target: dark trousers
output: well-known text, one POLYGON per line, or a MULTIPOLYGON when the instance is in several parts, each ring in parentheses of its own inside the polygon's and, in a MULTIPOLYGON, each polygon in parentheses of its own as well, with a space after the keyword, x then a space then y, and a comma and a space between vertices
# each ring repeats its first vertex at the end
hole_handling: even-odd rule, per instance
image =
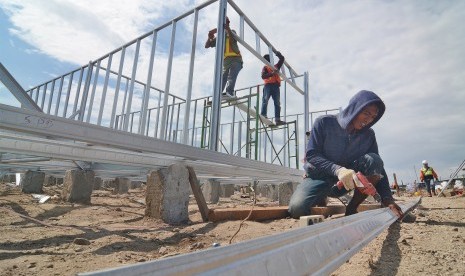
POLYGON ((274 102, 274 106, 275 120, 280 120, 280 112, 281 108, 280 101, 280 88, 279 84, 265 84, 263 91, 262 105, 261 110, 261 115, 267 117, 267 107, 270 97, 272 98, 274 102))
MULTIPOLYGON (((332 197, 337 198, 349 192, 343 188, 339 190, 336 185, 338 178, 335 176, 322 175, 320 172, 316 171, 307 171, 307 176, 301 184, 299 184, 291 197, 288 210, 291 216, 297 219, 301 216, 310 215, 310 207, 313 207, 324 201, 326 197, 332 197)), ((380 181, 375 185, 378 192, 382 196, 387 193, 390 193, 389 183, 385 174, 383 162, 379 155, 372 153, 368 153, 355 160, 350 168, 357 172, 358 171, 367 176, 376 175, 381 175, 383 176, 380 181)), ((349 203, 350 207, 356 209, 366 196, 362 198, 357 195, 357 199, 356 205, 349 203)))

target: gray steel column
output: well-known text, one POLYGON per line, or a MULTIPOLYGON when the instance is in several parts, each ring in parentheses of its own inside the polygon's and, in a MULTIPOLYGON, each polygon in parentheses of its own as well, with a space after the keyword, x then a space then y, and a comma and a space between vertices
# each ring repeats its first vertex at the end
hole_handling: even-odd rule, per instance
POLYGON ((192 130, 191 145, 194 146, 195 129, 196 116, 197 106, 197 102, 199 101, 195 100, 194 107, 194 114, 192 130))
POLYGON ((44 86, 44 90, 40 107, 42 110, 44 107, 45 101, 47 90, 47 84, 49 83, 45 83, 44 86))
POLYGON ((55 108, 55 114, 53 115, 58 116, 58 112, 60 104, 62 92, 64 80, 64 76, 61 76, 60 81, 60 85, 58 93, 57 100, 55 108))
POLYGON ((51 110, 51 108, 54 92, 55 85, 56 79, 53 79, 52 81, 52 85, 49 99, 48 104, 47 112, 45 113, 50 114, 51 110))
POLYGON ((108 85, 109 77, 110 74, 112 61, 113 53, 111 53, 108 58, 106 72, 103 89, 102 93, 101 102, 99 113, 97 121, 97 125, 101 125, 102 118, 103 112, 105 106, 105 102, 108 85))
POLYGON ((149 66, 148 71, 147 82, 145 86, 141 113, 142 111, 142 116, 140 122, 139 120, 139 124, 138 133, 143 135, 145 131, 145 129, 147 118, 147 111, 148 105, 150 98, 150 92, 152 79, 153 67, 155 55, 156 46, 157 38, 157 32, 155 29, 153 32, 152 46, 150 55, 149 66))
POLYGON ((167 67, 167 72, 164 93, 162 117, 162 119, 161 117, 162 123, 160 133, 160 139, 165 140, 166 138, 166 134, 168 115, 168 102, 170 87, 171 74, 173 57, 174 52, 174 48, 176 29, 176 21, 172 20, 172 29, 170 45, 169 55, 167 67))
POLYGON ((309 77, 308 72, 304 72, 304 125, 305 133, 309 131, 309 88, 309 77))
POLYGON ((188 85, 188 89, 186 101, 185 116, 184 115, 183 136, 182 143, 184 144, 188 144, 188 135, 189 137, 188 129, 190 113, 192 93, 193 72, 194 70, 196 42, 197 35, 198 15, 198 11, 199 10, 195 9, 194 14, 194 20, 193 33, 191 49, 191 56, 189 70, 188 85))
POLYGON ((97 62, 94 80, 92 90, 90 99, 89 104, 87 116, 86 121, 88 124, 90 121, 93 105, 96 89, 99 76, 99 72, 101 64, 101 60, 100 58, 97 62))
POLYGON ((65 103, 63 113, 63 117, 66 117, 67 109, 68 109, 69 101, 70 96, 72 87, 73 79, 74 72, 71 72, 68 84, 68 88, 67 90, 65 103))
POLYGON ((210 138, 209 145, 209 149, 214 151, 218 151, 218 143, 219 133, 218 131, 221 120, 221 103, 222 81, 222 77, 224 49, 225 32, 224 27, 226 14, 227 4, 227 0, 219 0, 219 10, 217 30, 216 49, 215 64, 214 77, 214 81, 212 102, 211 125, 210 138))
POLYGON ((81 67, 80 70, 78 85, 76 90, 76 94, 74 102, 73 113, 74 114, 76 113, 78 105, 79 98, 81 85, 82 83, 84 67, 81 67))
POLYGON ((117 108, 119 93, 121 83, 121 79, 124 62, 125 53, 126 47, 121 48, 121 56, 119 62, 120 62, 116 85, 115 90, 114 101, 113 103, 111 116, 110 123, 110 128, 114 128, 117 129, 118 127, 115 123, 116 110, 117 108))
POLYGON ((136 44, 136 48, 135 52, 134 57, 132 72, 130 85, 128 98, 127 99, 127 103, 126 110, 125 119, 123 123, 123 130, 126 131, 128 130, 129 118, 131 111, 132 100, 134 89, 134 85, 136 76, 138 60, 140 45, 140 38, 138 38, 136 44))

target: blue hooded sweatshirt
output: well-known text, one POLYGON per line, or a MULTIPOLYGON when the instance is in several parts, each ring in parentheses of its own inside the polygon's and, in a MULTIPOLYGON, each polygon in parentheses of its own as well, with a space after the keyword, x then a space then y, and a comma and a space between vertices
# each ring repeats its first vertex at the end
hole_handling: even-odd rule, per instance
POLYGON ((336 115, 325 115, 320 117, 315 120, 311 133, 306 152, 307 169, 319 171, 319 174, 330 176, 336 176, 336 170, 342 167, 346 167, 350 168, 354 161, 363 155, 370 153, 375 153, 379 155, 375 134, 371 126, 375 124, 382 116, 385 110, 385 106, 382 100, 374 93, 370 91, 362 90, 352 97, 347 107, 340 113, 336 115), (360 130, 349 133, 348 128, 353 119, 367 106, 375 103, 378 107, 378 115, 372 122, 360 130))

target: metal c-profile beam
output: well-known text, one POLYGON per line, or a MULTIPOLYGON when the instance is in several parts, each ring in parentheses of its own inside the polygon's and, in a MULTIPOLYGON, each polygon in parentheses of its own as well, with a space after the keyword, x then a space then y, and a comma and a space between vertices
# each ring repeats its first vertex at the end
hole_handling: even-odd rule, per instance
MULTIPOLYGON (((84 276, 123 275, 127 276, 136 275, 311 275, 328 275, 346 261, 398 219, 389 208, 375 210, 362 212, 357 214, 278 234, 232 245, 210 249, 150 262, 93 272, 78 274, 84 276)), ((422 199, 419 199, 399 205, 406 214, 418 205, 422 199)))
POLYGON ((22 106, 31 110, 35 110, 41 112, 42 112, 41 108, 33 101, 21 86, 2 64, 0 62, 0 80, 5 86, 12 94, 20 102, 22 106))

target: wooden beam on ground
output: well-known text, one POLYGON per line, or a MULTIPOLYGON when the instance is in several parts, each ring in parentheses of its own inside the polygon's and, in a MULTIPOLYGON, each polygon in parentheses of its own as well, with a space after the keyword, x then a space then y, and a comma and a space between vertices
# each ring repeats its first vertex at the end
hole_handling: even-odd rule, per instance
POLYGON ((211 210, 209 216, 209 220, 213 222, 228 220, 242 220, 246 218, 249 214, 252 210, 252 212, 248 220, 256 221, 260 221, 274 219, 279 219, 283 218, 288 217, 287 206, 270 207, 258 207, 256 206, 252 209, 252 207, 248 208, 244 208, 238 209, 239 208, 217 209, 211 210))
POLYGON ((194 170, 193 167, 187 166, 187 168, 189 172, 189 180, 191 187, 193 193, 200 211, 202 218, 204 222, 208 221, 208 218, 209 210, 202 192, 198 183, 199 183, 194 170))
MULTIPOLYGON (((256 207, 252 208, 240 208, 214 209, 210 210, 208 217, 208 221, 216 222, 228 220, 244 220, 249 214, 252 211, 249 220, 254 221, 260 221, 285 218, 289 216, 288 211, 288 206, 266 207, 256 207)), ((329 205, 325 207, 311 207, 311 215, 322 215, 326 217, 339 214, 345 214, 345 205, 329 205)), ((358 209, 359 212, 381 208, 379 204, 361 204, 358 209)))

